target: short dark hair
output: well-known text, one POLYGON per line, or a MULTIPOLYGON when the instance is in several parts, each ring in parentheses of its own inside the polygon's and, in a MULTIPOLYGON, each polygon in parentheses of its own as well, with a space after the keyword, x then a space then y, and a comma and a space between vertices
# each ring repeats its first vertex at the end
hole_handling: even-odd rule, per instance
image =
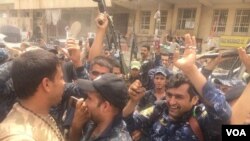
POLYGON ((199 96, 198 92, 197 91, 193 85, 190 81, 185 75, 181 73, 178 73, 176 74, 171 77, 167 87, 169 88, 167 89, 172 88, 177 88, 184 84, 188 84, 189 85, 188 92, 190 95, 191 100, 194 96, 199 96))
POLYGON ((169 58, 169 53, 161 52, 161 56, 168 56, 169 58))
POLYGON ((112 64, 113 67, 121 68, 121 67, 120 63, 116 60, 112 58, 110 58, 110 60, 112 64))
POLYGON ((19 57, 14 60, 13 63, 11 72, 11 76, 13 81, 14 88, 18 98, 23 99, 25 99, 31 96, 33 96, 38 86, 41 82, 43 78, 47 77, 51 80, 54 80, 55 75, 57 71, 57 67, 61 65, 59 60, 56 55, 45 50, 41 49, 37 49, 37 50, 28 51, 24 53, 19 57))
POLYGON ((90 66, 90 70, 91 70, 93 66, 97 64, 98 65, 102 66, 103 67, 107 67, 111 73, 113 69, 113 67, 111 59, 107 58, 109 57, 102 56, 98 56, 94 58, 91 62, 90 66))
POLYGON ((148 51, 150 51, 150 46, 148 45, 142 45, 141 47, 147 48, 148 51))

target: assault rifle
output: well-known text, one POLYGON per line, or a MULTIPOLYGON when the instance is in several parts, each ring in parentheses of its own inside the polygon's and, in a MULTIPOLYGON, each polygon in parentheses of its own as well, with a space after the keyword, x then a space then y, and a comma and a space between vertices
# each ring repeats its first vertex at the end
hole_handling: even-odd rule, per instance
MULTIPOLYGON (((113 44, 116 50, 118 49, 119 51, 119 61, 121 65, 121 69, 123 74, 127 74, 128 72, 126 71, 128 71, 124 58, 121 48, 120 44, 118 43, 117 38, 119 41, 119 39, 114 29, 114 25, 112 20, 109 15, 108 18, 109 24, 108 26, 111 38, 110 38, 108 34, 106 34, 107 42, 108 42, 108 46, 111 47, 113 44), (113 40, 108 40, 111 39, 113 40)), ((105 0, 92 0, 98 3, 98 6, 100 13, 104 13, 105 11, 107 13, 106 7, 105 0)), ((102 21, 98 21, 100 25, 101 23, 102 25, 102 21)))

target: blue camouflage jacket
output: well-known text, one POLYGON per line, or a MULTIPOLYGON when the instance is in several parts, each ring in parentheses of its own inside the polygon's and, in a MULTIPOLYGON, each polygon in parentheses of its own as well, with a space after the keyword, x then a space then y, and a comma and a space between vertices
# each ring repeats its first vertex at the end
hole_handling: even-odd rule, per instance
POLYGON ((205 141, 217 141, 221 140, 221 125, 226 124, 229 119, 231 115, 231 109, 228 103, 226 102, 225 97, 220 90, 216 89, 211 83, 207 82, 203 88, 203 102, 195 107, 187 113, 180 119, 176 121, 171 120, 168 115, 168 109, 165 103, 166 102, 156 103, 152 110, 151 114, 139 113, 135 113, 125 119, 129 132, 140 129, 144 131, 142 132, 147 132, 148 137, 152 141, 198 141, 198 137, 196 135, 193 131, 189 123, 190 116, 194 116, 197 120, 199 124, 204 137, 205 141))
POLYGON ((85 134, 82 138, 81 141, 132 141, 131 137, 128 131, 127 130, 125 122, 122 120, 122 116, 121 115, 117 115, 114 119, 112 123, 110 124, 108 128, 105 129, 105 130, 100 136, 96 137, 90 137, 90 136, 92 133, 95 126, 94 124, 90 124, 86 125, 89 127, 85 127, 85 134))

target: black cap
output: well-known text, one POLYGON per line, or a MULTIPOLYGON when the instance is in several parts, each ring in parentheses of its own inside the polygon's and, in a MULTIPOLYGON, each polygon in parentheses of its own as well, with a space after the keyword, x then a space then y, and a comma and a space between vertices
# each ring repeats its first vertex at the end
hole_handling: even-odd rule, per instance
POLYGON ((166 68, 163 67, 159 67, 155 69, 155 74, 153 75, 160 74, 161 74, 165 76, 166 77, 167 77, 169 73, 166 68))
POLYGON ((158 67, 157 67, 151 70, 153 72, 149 72, 154 74, 152 75, 155 76, 157 74, 161 74, 166 77, 172 76, 173 73, 168 69, 166 67, 160 66, 158 67))
POLYGON ((77 83, 80 88, 81 89, 86 92, 91 91, 97 91, 104 99, 108 101, 113 105, 121 110, 125 107, 127 100, 127 88, 125 83, 123 79, 118 77, 115 75, 111 73, 106 73, 108 74, 101 75, 94 80, 93 81, 89 80, 82 79, 78 79, 77 83))

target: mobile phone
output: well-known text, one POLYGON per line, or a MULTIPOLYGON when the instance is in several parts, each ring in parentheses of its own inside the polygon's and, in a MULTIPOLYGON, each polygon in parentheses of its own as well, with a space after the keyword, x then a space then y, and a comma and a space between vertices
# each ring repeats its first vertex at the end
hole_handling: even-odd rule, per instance
POLYGON ((72 108, 76 108, 76 104, 78 100, 79 99, 73 96, 71 96, 69 100, 69 106, 74 107, 72 108))

